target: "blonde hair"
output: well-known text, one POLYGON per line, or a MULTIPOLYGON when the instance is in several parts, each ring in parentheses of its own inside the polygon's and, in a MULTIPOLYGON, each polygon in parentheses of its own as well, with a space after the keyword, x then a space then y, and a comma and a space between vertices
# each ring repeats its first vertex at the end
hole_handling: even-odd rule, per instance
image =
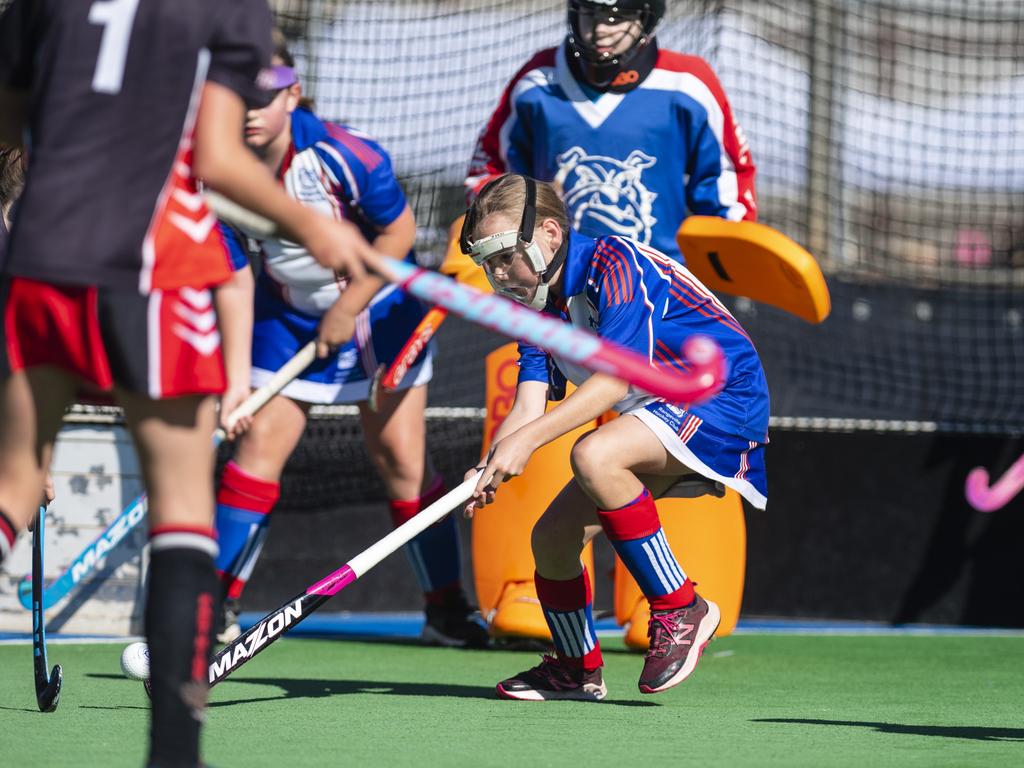
MULTIPOLYGON (((484 219, 493 214, 501 214, 517 223, 521 220, 526 201, 526 177, 518 174, 507 174, 487 183, 471 206, 469 215, 473 224, 473 230, 470 234, 470 239, 475 240, 478 235, 477 230, 484 219)), ((536 225, 547 218, 555 219, 565 234, 569 230, 568 218, 565 206, 552 184, 536 180, 536 225)))

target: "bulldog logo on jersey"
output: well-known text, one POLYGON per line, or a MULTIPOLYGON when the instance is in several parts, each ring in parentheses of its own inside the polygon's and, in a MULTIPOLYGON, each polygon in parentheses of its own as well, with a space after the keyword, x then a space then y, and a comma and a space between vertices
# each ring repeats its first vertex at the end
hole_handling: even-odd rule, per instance
POLYGON ((577 145, 558 156, 559 170, 553 182, 563 190, 563 197, 570 212, 572 226, 583 234, 594 236, 613 234, 634 239, 645 244, 650 244, 653 225, 658 221, 652 214, 652 205, 657 196, 642 183, 642 171, 653 166, 658 160, 636 149, 624 160, 598 155, 589 155, 577 145))

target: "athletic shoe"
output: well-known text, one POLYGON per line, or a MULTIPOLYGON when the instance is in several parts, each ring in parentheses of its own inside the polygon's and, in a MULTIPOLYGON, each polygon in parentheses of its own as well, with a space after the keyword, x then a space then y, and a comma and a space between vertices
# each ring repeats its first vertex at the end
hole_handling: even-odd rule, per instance
POLYGON ((502 681, 495 687, 499 698, 528 701, 563 700, 598 701, 607 696, 607 688, 603 682, 601 668, 591 671, 568 667, 551 655, 544 655, 540 664, 511 678, 502 681))
POLYGON ((490 639, 485 625, 477 608, 469 604, 464 594, 460 591, 452 593, 443 603, 435 605, 427 605, 425 611, 425 623, 420 637, 425 643, 450 647, 484 648, 489 645, 490 639))
POLYGON ((641 693, 656 693, 672 687, 682 682, 693 672, 704 649, 714 634, 720 622, 720 612, 717 605, 696 595, 694 602, 688 607, 664 611, 652 611, 648 631, 650 646, 638 684, 641 693))
POLYGON ((240 605, 239 600, 229 598, 224 600, 221 614, 219 618, 218 631, 216 635, 216 642, 223 644, 230 643, 241 635, 240 625, 238 619, 240 611, 240 605))

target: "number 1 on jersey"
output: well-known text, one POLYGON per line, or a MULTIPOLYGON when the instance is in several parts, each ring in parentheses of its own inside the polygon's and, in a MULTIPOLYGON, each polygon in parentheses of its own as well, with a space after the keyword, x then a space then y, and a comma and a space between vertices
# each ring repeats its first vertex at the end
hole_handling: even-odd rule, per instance
POLYGON ((139 0, 97 0, 90 6, 89 23, 104 26, 95 72, 92 82, 92 89, 99 93, 116 94, 120 92, 122 86, 130 37, 135 15, 139 0))

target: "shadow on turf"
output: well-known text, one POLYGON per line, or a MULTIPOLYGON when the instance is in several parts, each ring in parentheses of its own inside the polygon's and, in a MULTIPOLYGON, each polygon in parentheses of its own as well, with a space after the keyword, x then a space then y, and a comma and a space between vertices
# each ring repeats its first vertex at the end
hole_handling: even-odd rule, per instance
POLYGON ((798 718, 767 718, 754 720, 750 722, 807 725, 847 726, 873 729, 878 732, 922 736, 934 736, 950 738, 970 739, 984 741, 1024 741, 1024 728, 1008 728, 977 726, 937 726, 861 721, 848 721, 798 718))
MULTIPOLYGON (((301 679, 267 678, 251 678, 247 677, 228 680, 232 683, 276 686, 284 690, 284 695, 276 697, 263 697, 210 702, 208 707, 216 707, 249 703, 264 702, 280 698, 323 698, 336 695, 371 694, 398 696, 420 696, 474 698, 498 701, 493 687, 429 683, 399 683, 380 681, 301 679)), ((614 701, 605 700, 598 704, 631 707, 661 706, 658 702, 630 700, 614 701)), ((124 680, 123 675, 103 673, 86 673, 87 678, 124 680)), ((121 705, 110 709, 127 708, 136 708, 129 705, 121 705)))
MULTIPOLYGON (((498 701, 493 687, 427 683, 399 683, 382 681, 261 678, 245 678, 230 681, 236 683, 278 686, 285 691, 281 697, 265 697, 211 702, 208 707, 218 707, 248 703, 265 702, 274 698, 321 698, 338 695, 365 694, 376 694, 394 696, 419 696, 473 698, 498 701)), ((605 701, 600 704, 632 707, 643 706, 660 706, 657 702, 641 701, 605 701)))

